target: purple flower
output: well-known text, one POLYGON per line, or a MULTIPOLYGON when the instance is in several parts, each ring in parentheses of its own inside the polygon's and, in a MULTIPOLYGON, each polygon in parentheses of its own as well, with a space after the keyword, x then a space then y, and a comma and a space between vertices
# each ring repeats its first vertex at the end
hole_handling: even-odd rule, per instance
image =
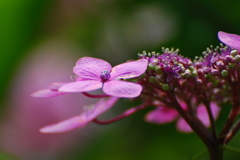
POLYGON ((240 51, 240 36, 235 34, 231 34, 220 31, 218 33, 218 37, 221 42, 231 47, 240 51))
POLYGON ((182 76, 178 73, 181 69, 181 66, 173 65, 175 66, 166 65, 165 64, 163 68, 164 70, 167 74, 167 82, 173 81, 171 80, 174 78, 179 78, 182 76))
POLYGON ((130 82, 122 81, 120 79, 127 79, 137 77, 144 73, 148 65, 148 61, 144 59, 124 63, 116 66, 112 68, 112 66, 107 62, 103 60, 95 58, 87 57, 83 57, 77 61, 76 65, 73 69, 74 73, 79 76, 76 81, 77 82, 72 82, 62 86, 59 88, 59 92, 85 92, 103 88, 103 92, 109 95, 118 97, 122 97, 131 98, 139 96, 142 90, 142 86, 138 84, 130 82))
MULTIPOLYGON (((177 120, 177 129, 182 132, 189 133, 187 132, 192 132, 192 129, 182 117, 180 117, 179 113, 174 109, 169 107, 163 106, 159 106, 158 108, 148 113, 145 118, 146 120, 147 121, 152 123, 161 124, 169 123, 175 120, 177 120)), ((210 121, 209 120, 207 111, 204 105, 202 104, 201 104, 197 107, 196 112, 197 117, 202 121, 202 123, 207 127, 211 126, 210 125, 210 121)), ((216 119, 218 116, 220 109, 217 105, 216 103, 212 102, 211 104, 211 108, 213 115, 214 118, 216 119)), ((181 102, 180 104, 184 110, 187 110, 187 107, 185 103, 181 102)))
POLYGON ((102 99, 95 104, 96 105, 88 106, 86 109, 83 113, 79 115, 66 120, 58 123, 47 126, 44 127, 40 129, 40 132, 45 133, 55 133, 64 132, 77 128, 81 128, 85 126, 100 115, 101 114, 109 109, 117 102, 118 98, 116 97, 111 97, 106 100, 107 99, 102 99))

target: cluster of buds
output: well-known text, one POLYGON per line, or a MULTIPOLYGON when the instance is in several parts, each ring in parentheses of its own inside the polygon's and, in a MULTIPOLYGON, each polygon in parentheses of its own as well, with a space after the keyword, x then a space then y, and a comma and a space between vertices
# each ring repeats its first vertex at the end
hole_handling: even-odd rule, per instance
POLYGON ((138 54, 139 60, 134 61, 132 60, 113 67, 107 62, 98 58, 85 57, 78 60, 73 70, 77 76, 74 82, 55 82, 47 88, 36 92, 31 95, 34 97, 54 97, 69 93, 76 92, 81 93, 92 98, 103 98, 82 114, 61 122, 49 126, 43 127, 40 131, 44 133, 49 133, 64 132, 76 128, 80 128, 91 122, 99 124, 108 124, 119 120, 147 107, 153 106, 156 108, 145 115, 145 120, 149 122, 159 124, 168 123, 177 120, 177 129, 182 132, 195 132, 206 145, 210 153, 211 159, 221 159, 222 156, 220 146, 224 146, 230 141, 240 128, 240 122, 234 124, 236 118, 239 112, 240 106, 239 100, 240 78, 240 36, 223 32, 218 32, 219 40, 227 46, 220 44, 220 47, 213 48, 212 46, 203 52, 202 56, 196 57, 194 61, 179 54, 179 50, 163 48, 161 53, 143 51, 143 53, 138 54), (109 109, 116 103, 119 98, 141 99, 142 103, 138 106, 129 109, 120 115, 110 120, 104 121, 97 120, 98 116, 109 109), (218 133, 215 123, 220 111, 220 105, 227 102, 232 104, 232 109, 226 122, 220 133, 218 133), (86 92, 102 88, 105 94, 101 95, 93 95, 86 92))

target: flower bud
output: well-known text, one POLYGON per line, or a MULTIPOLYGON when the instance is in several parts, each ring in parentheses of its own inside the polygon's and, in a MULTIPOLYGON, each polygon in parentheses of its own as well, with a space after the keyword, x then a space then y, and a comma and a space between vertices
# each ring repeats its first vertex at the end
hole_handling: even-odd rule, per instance
POLYGON ((225 58, 225 62, 229 62, 228 63, 233 61, 233 56, 227 55, 225 58))
POLYGON ((162 72, 161 67, 157 66, 156 65, 155 70, 158 74, 162 74, 162 72))
POLYGON ((183 72, 182 77, 187 78, 191 77, 191 71, 188 69, 186 69, 184 73, 183 72))
POLYGON ((205 74, 209 73, 211 69, 209 67, 205 67, 204 66, 203 71, 205 74))
POLYGON ((201 79, 197 79, 197 82, 196 80, 197 85, 201 85, 203 83, 201 79))
POLYGON ((234 57, 238 54, 238 51, 237 50, 233 50, 229 53, 234 57))
POLYGON ((155 70, 155 66, 150 64, 149 64, 147 69, 150 70, 155 70))
POLYGON ((192 72, 192 77, 196 77, 197 75, 197 71, 195 70, 193 71, 192 72))
POLYGON ((158 75, 154 77, 155 82, 157 83, 161 82, 161 78, 163 78, 159 75, 158 75))
POLYGON ((237 65, 234 63, 229 63, 228 65, 229 69, 231 69, 235 67, 237 65))
POLYGON ((236 62, 240 62, 240 55, 236 55, 234 58, 236 62))
POLYGON ((227 70, 223 70, 221 73, 221 74, 223 77, 227 77, 228 75, 228 71, 227 70))
POLYGON ((154 76, 150 76, 148 79, 149 82, 153 83, 155 80, 154 76))
POLYGON ((219 75, 219 71, 217 69, 213 69, 212 68, 211 73, 213 76, 218 76, 219 75))
POLYGON ((192 71, 194 71, 196 69, 192 66, 191 66, 188 68, 192 71))
POLYGON ((169 90, 169 85, 167 84, 162 84, 162 89, 166 91, 169 90))

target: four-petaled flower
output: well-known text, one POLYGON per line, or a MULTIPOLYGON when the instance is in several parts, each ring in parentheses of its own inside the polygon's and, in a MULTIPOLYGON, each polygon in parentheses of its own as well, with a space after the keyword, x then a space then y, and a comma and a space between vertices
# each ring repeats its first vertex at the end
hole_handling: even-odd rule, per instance
POLYGON ((139 96, 142 90, 142 86, 138 84, 131 82, 122 81, 121 79, 127 79, 137 77, 144 73, 147 68, 148 61, 143 59, 140 60, 123 63, 114 67, 113 67, 107 62, 103 60, 95 58, 87 57, 83 57, 77 61, 76 65, 73 69, 74 73, 78 76, 77 80, 75 82, 69 83, 60 87, 58 91, 61 92, 85 92, 103 88, 103 92, 109 95, 119 97, 131 98, 139 96))

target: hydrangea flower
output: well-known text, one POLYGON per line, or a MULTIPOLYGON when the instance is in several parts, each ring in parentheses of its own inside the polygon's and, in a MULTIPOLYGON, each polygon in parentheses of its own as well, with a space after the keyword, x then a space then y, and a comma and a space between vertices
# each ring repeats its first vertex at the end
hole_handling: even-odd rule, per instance
POLYGON ((96 103, 97 104, 91 106, 85 107, 86 109, 84 112, 79 115, 66 120, 62 121, 58 123, 46 126, 40 129, 40 132, 45 133, 55 133, 64 132, 77 128, 81 128, 85 126, 96 118, 101 114, 109 109, 117 102, 118 98, 116 97, 111 97, 107 99, 102 99, 96 103))
POLYGON ((142 90, 142 86, 138 84, 131 82, 121 81, 121 79, 127 79, 137 77, 144 73, 148 65, 148 61, 144 59, 123 63, 114 67, 113 67, 107 62, 101 59, 94 58, 90 57, 83 57, 78 60, 75 67, 73 69, 74 73, 78 76, 77 81, 69 83, 60 87, 59 90, 61 92, 85 92, 103 88, 103 92, 109 95, 113 96, 131 98, 139 96, 142 90))
MULTIPOLYGON (((161 124, 169 123, 175 120, 177 120, 177 129, 182 132, 189 133, 187 132, 192 132, 192 129, 182 117, 180 117, 179 113, 173 108, 168 107, 164 106, 160 106, 155 109, 156 110, 151 111, 146 115, 145 120, 152 123, 161 124)), ((211 126, 210 125, 210 123, 207 111, 204 105, 202 104, 201 104, 197 107, 196 112, 197 117, 202 121, 202 123, 207 127, 211 126)), ((215 102, 212 102, 211 104, 211 108, 213 115, 214 118, 216 119, 218 116, 220 109, 215 102)), ((187 110, 187 107, 185 103, 181 102, 181 107, 185 110, 187 110)))
POLYGON ((219 31, 218 33, 218 37, 221 42, 231 47, 240 51, 240 36, 235 34, 230 34, 225 32, 219 31))

